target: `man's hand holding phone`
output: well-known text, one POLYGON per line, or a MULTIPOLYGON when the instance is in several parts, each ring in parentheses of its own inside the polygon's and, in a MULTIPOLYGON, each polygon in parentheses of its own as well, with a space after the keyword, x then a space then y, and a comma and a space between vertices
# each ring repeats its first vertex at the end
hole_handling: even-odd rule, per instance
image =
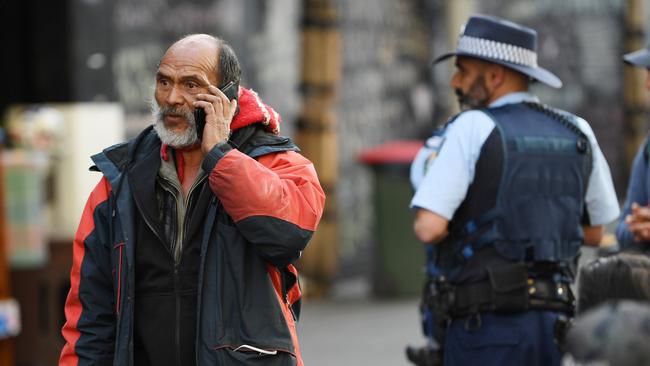
MULTIPOLYGON (((237 108, 237 99, 229 99, 228 95, 232 95, 234 91, 230 89, 237 87, 236 84, 231 82, 224 86, 223 90, 211 85, 208 88, 209 93, 203 93, 195 95, 197 99, 194 103, 195 109, 202 109, 205 114, 205 126, 201 137, 200 135, 202 152, 206 154, 216 145, 228 140, 230 133, 230 125, 237 108)), ((200 112, 197 120, 197 132, 201 132, 200 112)))

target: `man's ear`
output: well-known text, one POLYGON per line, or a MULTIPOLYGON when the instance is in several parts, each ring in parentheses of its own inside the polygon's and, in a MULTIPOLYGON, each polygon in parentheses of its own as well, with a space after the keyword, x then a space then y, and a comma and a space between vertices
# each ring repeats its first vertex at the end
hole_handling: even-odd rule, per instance
POLYGON ((488 66, 486 74, 486 85, 491 92, 498 89, 505 82, 506 76, 506 70, 504 66, 497 64, 492 64, 488 66))

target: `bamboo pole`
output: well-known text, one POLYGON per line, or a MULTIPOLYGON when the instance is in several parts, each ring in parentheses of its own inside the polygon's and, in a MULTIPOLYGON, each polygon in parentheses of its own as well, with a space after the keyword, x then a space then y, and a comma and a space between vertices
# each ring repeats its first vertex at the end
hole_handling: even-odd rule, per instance
POLYGON ((336 195, 335 188, 338 177, 338 139, 336 129, 335 105, 338 95, 338 84, 341 78, 341 43, 339 27, 339 10, 335 0, 303 0, 302 66, 301 85, 303 92, 303 103, 296 129, 296 140, 304 155, 314 163, 327 197, 324 213, 317 230, 298 264, 302 274, 304 294, 308 297, 322 297, 327 295, 338 265, 338 228, 336 218, 336 195))
MULTIPOLYGON (((647 132, 648 104, 648 97, 645 88, 646 71, 641 68, 625 66, 623 70, 624 106, 624 126, 623 130, 624 146, 624 151, 626 166, 626 181, 629 177, 629 171, 636 153, 643 141, 647 132)), ((644 0, 627 0, 627 5, 624 17, 625 21, 625 53, 630 52, 644 47, 645 11, 644 0)))

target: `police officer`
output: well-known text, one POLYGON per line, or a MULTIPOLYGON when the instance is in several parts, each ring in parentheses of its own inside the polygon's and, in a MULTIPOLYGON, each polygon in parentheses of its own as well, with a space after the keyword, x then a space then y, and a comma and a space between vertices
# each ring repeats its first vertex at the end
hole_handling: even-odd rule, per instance
POLYGON ((558 89, 563 84, 557 77, 537 64, 537 35, 535 30, 496 17, 476 15, 469 18, 460 37, 457 49, 438 58, 435 63, 454 56, 456 69, 450 84, 456 92, 462 111, 431 138, 414 163, 412 177, 417 189, 410 206, 416 209, 414 229, 419 240, 435 249, 434 264, 448 288, 439 290, 449 309, 443 351, 444 365, 560 365, 562 355, 554 341, 554 331, 559 316, 572 312, 574 299, 569 286, 573 280, 573 265, 582 244, 598 246, 603 234, 603 225, 615 219, 620 213, 608 166, 588 122, 569 113, 543 105, 528 89, 533 79, 558 89))
MULTIPOLYGON (((621 218, 618 224, 616 233, 619 245, 623 250, 641 251, 650 254, 650 179, 648 165, 650 153, 649 137, 641 146, 633 162, 632 171, 629 183, 626 200, 621 218)), ((631 66, 640 67, 650 70, 650 51, 647 47, 623 56, 624 62, 631 66)), ((645 88, 650 90, 650 72, 646 72, 645 88)))

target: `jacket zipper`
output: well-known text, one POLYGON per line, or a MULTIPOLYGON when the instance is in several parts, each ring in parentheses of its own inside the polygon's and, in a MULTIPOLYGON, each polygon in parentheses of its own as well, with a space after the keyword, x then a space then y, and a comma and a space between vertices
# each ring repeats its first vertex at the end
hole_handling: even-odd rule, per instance
POLYGON ((185 217, 192 201, 192 196, 196 187, 206 178, 205 174, 192 184, 187 196, 187 203, 184 198, 178 199, 178 194, 182 195, 182 187, 179 187, 170 180, 164 177, 161 178, 176 190, 176 193, 163 185, 163 188, 175 197, 176 205, 176 213, 177 219, 175 243, 174 243, 172 255, 174 264, 173 274, 175 301, 175 344, 177 352, 176 362, 178 366, 182 366, 181 360, 180 339, 180 329, 181 325, 180 318, 181 299, 180 294, 179 269, 182 257, 182 244, 186 227, 186 222, 185 217), (180 209, 179 205, 185 205, 184 210, 180 209), (180 215, 183 210, 184 214, 180 215))
POLYGON ((175 338, 177 362, 176 362, 178 366, 182 366, 181 360, 180 339, 180 305, 179 282, 178 267, 175 263, 174 268, 174 280, 175 302, 175 325, 175 338))
MULTIPOLYGON (((166 192, 174 197, 176 212, 174 229, 172 235, 169 251, 173 259, 175 268, 179 263, 179 259, 180 255, 176 254, 183 250, 180 248, 183 238, 181 226, 184 224, 184 218, 182 214, 183 209, 180 206, 185 204, 184 198, 178 199, 179 189, 172 181, 162 176, 162 180, 166 183, 161 185, 166 192)), ((182 193, 180 193, 181 197, 182 193)))
POLYGON ((284 295, 284 300, 286 304, 286 305, 290 312, 294 321, 294 322, 298 320, 291 303, 289 297, 289 289, 287 285, 285 277, 279 269, 276 269, 277 273, 281 280, 282 292, 284 295))
POLYGON ((165 182, 176 190, 175 192, 163 185, 164 189, 175 197, 176 205, 177 228, 174 239, 172 255, 173 256, 175 265, 179 265, 181 260, 183 243, 186 226, 186 222, 185 217, 192 201, 192 195, 195 189, 202 181, 206 179, 207 175, 204 175, 195 181, 190 188, 188 194, 187 203, 184 198, 178 199, 178 195, 182 196, 182 188, 166 177, 161 177, 165 182), (181 209, 180 205, 183 205, 184 209, 181 209), (185 214, 180 214, 182 210, 185 214))
MULTIPOLYGON (((207 243, 212 232, 221 203, 214 194, 213 195, 209 206, 203 234, 201 238, 201 246, 200 251, 201 251, 198 277, 197 302, 197 320, 196 327, 195 344, 198 345, 201 331, 201 307, 202 297, 203 275, 205 268, 205 254, 207 251, 207 243)), ((199 357, 198 346, 195 350, 195 357, 196 365, 199 365, 199 357)))
POLYGON ((289 294, 287 293, 285 296, 285 298, 286 304, 291 314, 294 321, 294 322, 297 321, 297 317, 290 302, 289 298, 289 294))

